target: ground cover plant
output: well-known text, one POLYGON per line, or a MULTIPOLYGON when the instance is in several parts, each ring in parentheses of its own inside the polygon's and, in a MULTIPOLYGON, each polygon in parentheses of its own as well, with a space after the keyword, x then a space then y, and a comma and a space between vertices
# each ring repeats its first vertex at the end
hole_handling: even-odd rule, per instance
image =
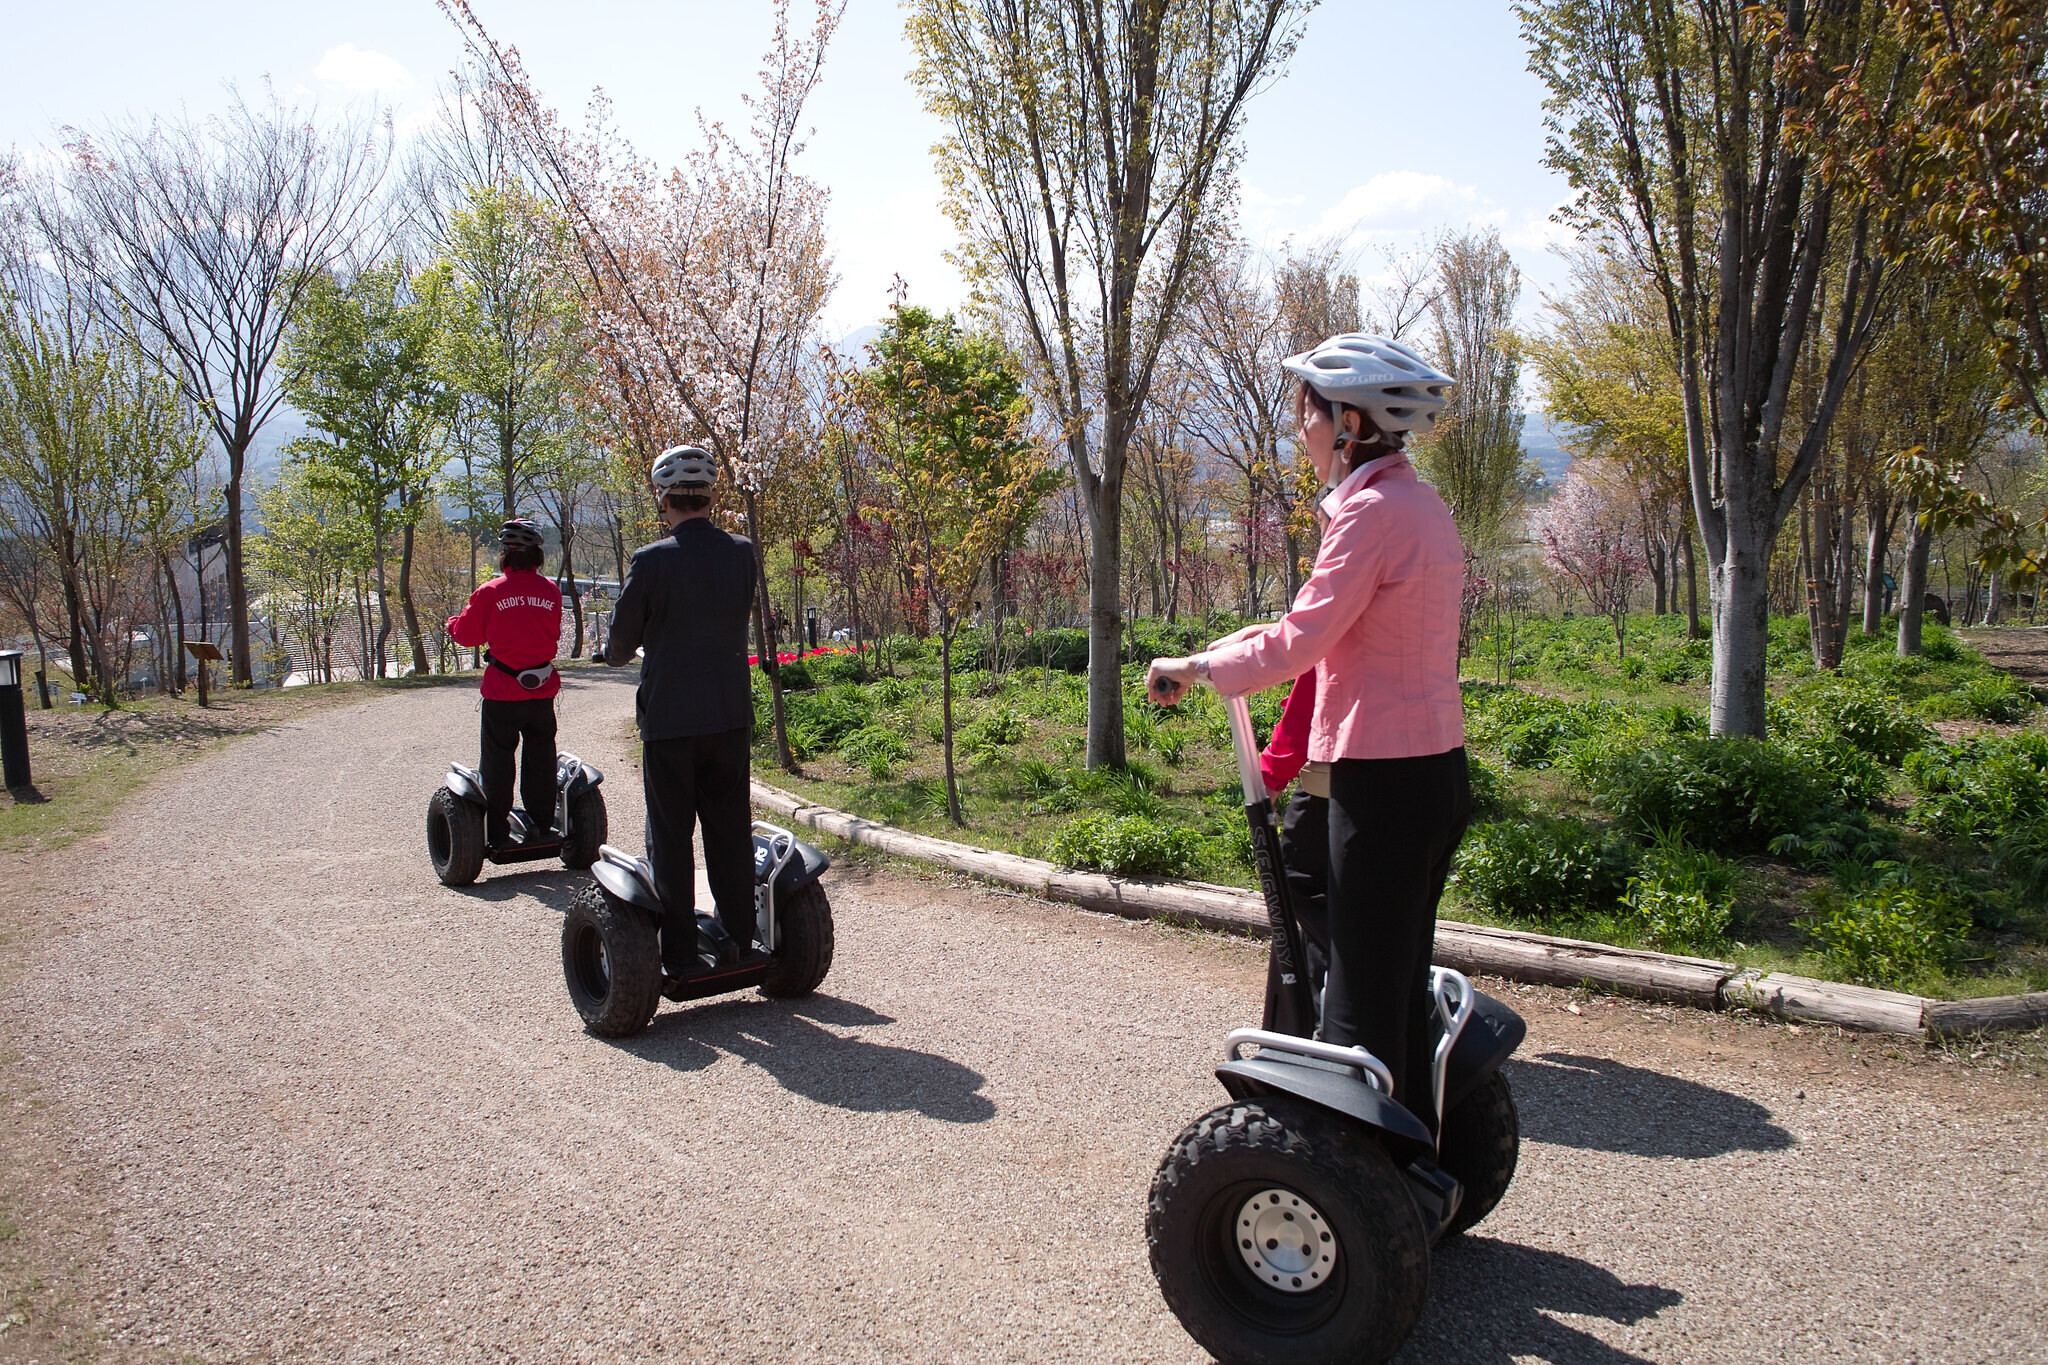
MULTIPOLYGON (((1624 658, 1605 618, 1534 618, 1518 623, 1512 679, 1503 682, 1488 640, 1477 640, 1467 667, 1466 710, 1476 809, 1445 903, 1446 916, 1950 996, 2048 988, 2048 738, 2031 692, 1939 626, 1928 626, 1926 656, 1899 660, 1888 637, 1852 638, 1839 673, 1814 671, 1802 620, 1774 618, 1769 737, 1728 741, 1707 735, 1703 649, 1675 616, 1632 619, 1624 658)), ((956 730, 965 832, 950 828, 939 759, 939 652, 930 642, 899 636, 884 651, 812 657, 784 671, 792 745, 804 755, 804 776, 785 780, 811 799, 911 828, 1120 875, 1186 877, 1249 888, 1256 885, 1223 707, 1207 689, 1170 711, 1140 698, 1143 660, 1196 647, 1240 623, 1221 615, 1198 623, 1132 622, 1125 648, 1127 768, 1085 768, 1085 641, 1077 631, 963 631, 953 647, 956 730)), ((1262 739, 1280 715, 1284 685, 1251 699, 1262 739)), ((768 762, 766 686, 757 684, 758 763, 768 762)))

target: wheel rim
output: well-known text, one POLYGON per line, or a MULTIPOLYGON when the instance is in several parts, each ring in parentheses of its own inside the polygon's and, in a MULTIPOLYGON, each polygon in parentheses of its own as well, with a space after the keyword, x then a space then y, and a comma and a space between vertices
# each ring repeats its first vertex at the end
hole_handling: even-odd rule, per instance
POLYGON ((599 1002, 609 997, 610 979, 608 955, 602 936, 595 928, 586 925, 579 932, 576 939, 574 955, 577 983, 588 998, 599 1002))
POLYGON ((1317 1208, 1298 1193, 1278 1186, 1261 1190, 1242 1203, 1232 1221, 1231 1233, 1240 1258, 1261 1284, 1286 1294, 1307 1293, 1323 1286, 1335 1270, 1339 1247, 1328 1222, 1317 1208))

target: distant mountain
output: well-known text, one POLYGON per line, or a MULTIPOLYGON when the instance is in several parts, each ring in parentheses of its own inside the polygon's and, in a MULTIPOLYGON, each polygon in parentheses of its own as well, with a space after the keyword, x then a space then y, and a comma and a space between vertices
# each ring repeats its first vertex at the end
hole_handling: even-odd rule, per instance
POLYGON ((1526 454, 1542 469, 1546 485, 1555 488, 1574 457, 1563 446, 1560 438, 1562 434, 1539 412, 1526 412, 1522 436, 1522 443, 1526 454))
POLYGON ((867 359, 866 347, 882 334, 883 324, 876 323, 865 326, 830 344, 830 348, 845 362, 865 363, 867 359))

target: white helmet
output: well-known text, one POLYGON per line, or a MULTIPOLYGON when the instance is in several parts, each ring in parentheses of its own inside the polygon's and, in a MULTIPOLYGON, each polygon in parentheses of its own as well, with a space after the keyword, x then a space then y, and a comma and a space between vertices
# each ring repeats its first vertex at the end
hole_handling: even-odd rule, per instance
POLYGON ((689 489, 708 489, 716 484, 716 468, 709 454, 699 447, 685 445, 667 449, 654 461, 650 471, 650 483, 658 495, 689 489))
POLYGON ((1284 368, 1305 382, 1329 402, 1361 409, 1384 434, 1392 437, 1411 431, 1429 431, 1446 404, 1445 390, 1456 382, 1433 368, 1407 346, 1378 335, 1352 332, 1335 335, 1313 348, 1283 361, 1284 368))

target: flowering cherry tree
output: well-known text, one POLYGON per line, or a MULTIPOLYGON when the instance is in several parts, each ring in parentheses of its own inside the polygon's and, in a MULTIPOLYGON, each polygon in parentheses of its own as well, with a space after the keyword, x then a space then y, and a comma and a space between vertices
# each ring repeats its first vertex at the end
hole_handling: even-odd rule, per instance
POLYGON ((1587 597, 1591 607, 1611 619, 1619 657, 1625 657, 1626 614, 1633 592, 1647 574, 1648 562, 1635 523, 1636 499, 1627 485, 1626 474, 1616 462, 1602 458, 1580 458, 1574 462, 1541 516, 1540 531, 1547 563, 1574 583, 1587 597))
MULTIPOLYGON (((763 63, 760 92, 746 100, 753 119, 744 137, 719 124, 704 124, 702 148, 667 171, 636 153, 611 122, 609 103, 595 95, 582 129, 567 127, 537 93, 515 48, 494 41, 465 0, 440 0, 488 81, 486 100, 511 131, 532 173, 578 236, 593 330, 602 342, 619 407, 645 409, 620 423, 671 440, 696 439, 712 453, 739 497, 760 570, 755 619, 759 657, 777 659, 764 555, 763 504, 780 464, 807 441, 801 380, 815 326, 833 284, 824 236, 825 189, 797 172, 803 110, 821 75, 824 53, 845 6, 820 0, 807 37, 790 25, 790 0, 777 0, 775 36, 763 63)), ((792 772, 779 665, 764 661, 770 681, 778 758, 792 772)))

